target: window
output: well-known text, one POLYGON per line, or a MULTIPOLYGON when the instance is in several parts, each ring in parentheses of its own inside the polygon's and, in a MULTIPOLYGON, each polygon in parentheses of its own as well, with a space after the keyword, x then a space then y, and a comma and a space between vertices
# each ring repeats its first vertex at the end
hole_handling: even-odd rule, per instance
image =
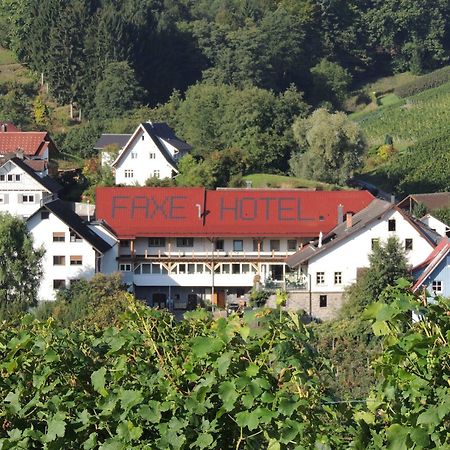
POLYGON ((270 251, 280 251, 280 240, 270 240, 270 251))
POLYGON ((161 237, 154 237, 148 239, 148 246, 151 247, 165 247, 165 238, 161 237))
POLYGON ((15 177, 15 181, 20 182, 21 179, 21 175, 20 174, 16 174, 15 177))
POLYGON ((327 295, 320 295, 319 298, 319 304, 320 308, 328 307, 327 306, 327 295))
POLYGON ((0 176, 0 181, 5 181, 5 176, 6 175, 2 174, 0 176))
POLYGON ((134 177, 134 173, 132 169, 126 169, 124 172, 125 179, 126 178, 132 178, 134 177))
POLYGON ((263 251, 263 241, 261 240, 255 240, 257 239, 253 240, 253 251, 257 252, 258 250, 258 242, 259 244, 259 250, 262 251, 263 251))
POLYGON ((160 170, 154 170, 153 173, 153 177, 158 178, 160 178, 160 170))
POLYGON ((187 265, 187 270, 188 274, 195 274, 195 264, 191 264, 193 263, 187 265))
POLYGON ((159 264, 153 263, 151 269, 153 274, 160 274, 161 272, 161 265, 159 264))
POLYGON ((392 219, 388 220, 388 231, 396 231, 396 221, 395 219, 392 219))
POLYGON ((156 159, 156 153, 149 153, 149 158, 152 159, 156 159))
POLYGON ((41 220, 49 219, 49 211, 42 211, 41 214, 41 220))
POLYGON ((54 279, 53 282, 53 289, 61 289, 65 288, 66 284, 65 280, 61 279, 54 279))
POLYGON ((145 138, 144 133, 141 137, 142 142, 145 138))
POLYGON ((193 238, 177 238, 177 247, 193 247, 194 242, 193 238))
POLYGON ((342 272, 334 272, 334 284, 342 284, 342 272))
POLYGON ((240 274, 241 272, 240 264, 232 264, 232 274, 240 274))
POLYGON ((325 276, 324 272, 317 272, 316 275, 316 284, 324 284, 325 282, 325 276))
POLYGON ((289 239, 287 242, 288 251, 297 251, 297 240, 293 239, 289 239))
POLYGON ((379 238, 373 238, 371 241, 371 249, 374 250, 379 247, 379 240, 380 242, 379 238))
POLYGON ((130 272, 131 270, 131 264, 127 263, 123 263, 119 264, 119 270, 123 272, 130 272))
POLYGON ((65 242, 65 233, 63 232, 53 232, 53 242, 65 242))
POLYGON ((82 238, 77 235, 72 229, 70 232, 70 242, 82 242, 82 238))
POLYGON ((131 159, 137 159, 138 154, 136 153, 138 152, 131 152, 131 159))
POLYGON ((82 265, 82 256, 80 255, 73 255, 75 256, 70 256, 70 264, 71 266, 76 265, 82 265))
POLYGON ((7 181, 13 181, 13 175, 12 174, 8 174, 7 177, 7 181))
POLYGON ((442 281, 433 281, 432 284, 432 290, 433 292, 438 294, 443 292, 443 288, 442 281))
POLYGON ((53 258, 53 265, 65 265, 65 256, 59 255, 54 255, 53 258))
POLYGON ((32 195, 22 194, 22 202, 25 203, 34 203, 34 195, 32 195))
POLYGON ((129 248, 130 246, 130 241, 128 240, 121 240, 120 243, 120 247, 125 248, 129 248))
POLYGON ((405 241, 405 251, 408 251, 413 250, 413 239, 411 238, 406 238, 405 241))
POLYGON ((243 240, 234 240, 233 243, 233 251, 238 252, 242 252, 243 250, 243 240))
POLYGON ((223 251, 224 249, 224 240, 222 239, 215 241, 215 250, 219 251, 223 251))

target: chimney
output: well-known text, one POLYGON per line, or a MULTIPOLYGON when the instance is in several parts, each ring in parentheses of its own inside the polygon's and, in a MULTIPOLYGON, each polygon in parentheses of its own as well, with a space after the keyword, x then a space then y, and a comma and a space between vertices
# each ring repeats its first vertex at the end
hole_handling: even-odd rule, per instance
POLYGON ((338 225, 342 223, 343 223, 343 205, 341 204, 339 204, 337 210, 337 223, 338 225))
POLYGON ((1 126, 1 132, 7 132, 7 124, 5 123, 4 122, 1 126))
POLYGON ((395 204, 396 202, 395 195, 393 194, 391 194, 391 204, 395 204))
POLYGON ((247 190, 248 189, 252 188, 252 180, 245 180, 246 186, 247 190))
POLYGON ((321 248, 322 246, 323 234, 321 230, 319 234, 318 248, 321 248))
POLYGON ((349 212, 347 212, 346 215, 346 227, 347 229, 351 228, 353 224, 352 219, 353 213, 349 212))

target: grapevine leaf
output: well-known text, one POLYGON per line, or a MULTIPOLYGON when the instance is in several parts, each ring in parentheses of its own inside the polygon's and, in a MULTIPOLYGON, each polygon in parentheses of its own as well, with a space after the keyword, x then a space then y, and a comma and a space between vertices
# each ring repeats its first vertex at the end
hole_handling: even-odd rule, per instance
POLYGON ((418 446, 424 448, 428 448, 430 441, 429 436, 429 432, 426 430, 422 428, 415 428, 410 432, 410 436, 413 442, 418 446))
POLYGON ((224 381, 219 387, 219 396, 223 402, 224 407, 226 411, 231 411, 238 397, 235 386, 234 382, 230 381, 224 381))
POLYGON ((46 435, 46 441, 49 442, 54 441, 58 437, 63 437, 65 433, 65 426, 64 415, 57 413, 48 422, 48 427, 46 435))
POLYGON ((205 336, 196 336, 191 341, 193 354, 199 358, 203 358, 209 354, 218 352, 222 349, 223 345, 223 341, 219 339, 205 336))
POLYGON ((155 401, 151 400, 148 405, 143 405, 140 407, 138 412, 141 417, 145 420, 152 423, 159 423, 161 419, 161 413, 160 406, 159 402, 155 401))
POLYGON ((387 448, 390 450, 408 450, 409 446, 407 445, 407 441, 410 429, 399 424, 392 424, 387 430, 387 436, 389 444, 387 448))
POLYGON ((201 433, 198 437, 196 441, 194 442, 193 446, 197 447, 200 449, 204 449, 211 448, 211 446, 214 440, 211 434, 207 433, 201 433))
POLYGON ((91 381, 93 386, 95 390, 103 396, 104 396, 108 395, 105 389, 105 378, 106 370, 103 366, 101 368, 91 374, 91 381))
POLYGON ((418 419, 417 420, 417 424, 432 425, 438 425, 440 421, 438 413, 438 408, 435 406, 431 406, 433 407, 429 407, 426 411, 419 415, 418 419))

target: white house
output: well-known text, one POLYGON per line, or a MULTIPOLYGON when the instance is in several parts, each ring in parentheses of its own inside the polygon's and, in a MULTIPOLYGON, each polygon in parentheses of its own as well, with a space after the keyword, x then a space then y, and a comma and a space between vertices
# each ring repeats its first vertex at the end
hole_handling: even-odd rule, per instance
POLYGON ((63 187, 49 176, 41 176, 34 171, 27 163, 32 161, 26 161, 17 157, 13 157, 0 162, 0 212, 6 212, 26 218, 33 214, 41 206, 41 202, 49 198, 56 198, 63 187))
POLYGON ((208 190, 201 188, 112 187, 96 189, 96 215, 110 226, 120 241, 118 262, 124 281, 132 286, 136 295, 154 306, 163 306, 169 297, 173 298, 176 307, 184 308, 195 304, 200 300, 210 300, 223 307, 226 296, 241 296, 249 292, 254 286, 283 287, 289 271, 285 259, 322 232, 327 233, 336 226, 340 213, 361 210, 373 201, 373 196, 365 191, 325 191, 236 189, 208 190))
POLYGON ((303 309, 312 316, 322 319, 331 318, 342 305, 344 289, 356 281, 359 271, 369 266, 369 255, 375 246, 393 236, 397 237, 405 249, 408 262, 413 267, 422 262, 432 251, 442 237, 421 222, 412 218, 397 206, 376 198, 369 206, 354 215, 347 214, 346 220, 339 224, 322 239, 306 246, 295 254, 287 258, 287 264, 298 272, 292 280, 290 307, 303 309))
POLYGON ((58 199, 43 204, 27 221, 27 228, 33 236, 34 244, 37 248, 43 247, 45 251, 42 263, 43 267, 43 275, 38 294, 39 300, 54 300, 56 290, 66 287, 77 280, 83 278, 90 279, 96 272, 111 273, 117 269, 116 254, 117 242, 112 233, 99 224, 88 225, 67 205, 62 201, 58 199))
POLYGON ((147 122, 140 124, 132 135, 103 135, 94 147, 102 152, 102 164, 109 164, 109 155, 102 150, 109 146, 116 146, 119 150, 118 155, 111 165, 115 170, 115 178, 116 184, 131 185, 145 185, 146 180, 152 177, 161 178, 171 178, 178 173, 177 161, 192 148, 176 136, 167 124, 147 122))
POLYGON ((450 235, 450 227, 446 224, 433 216, 431 214, 427 214, 419 220, 423 221, 427 226, 435 231, 440 235, 444 237, 449 237, 450 235))

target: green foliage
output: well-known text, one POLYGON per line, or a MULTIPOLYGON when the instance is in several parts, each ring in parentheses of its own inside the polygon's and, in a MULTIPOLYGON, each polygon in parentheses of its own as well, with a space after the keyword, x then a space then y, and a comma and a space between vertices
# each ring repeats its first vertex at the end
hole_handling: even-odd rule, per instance
POLYGON ((408 83, 396 87, 394 91, 396 95, 402 98, 413 96, 417 94, 426 90, 441 86, 446 83, 450 82, 450 66, 447 66, 424 75, 408 83))
POLYGON ((259 328, 250 327, 246 320, 234 315, 227 319, 210 320, 206 312, 199 310, 185 315, 185 320, 177 323, 169 313, 150 309, 130 301, 128 313, 117 326, 92 333, 80 328, 69 330, 59 328, 54 321, 38 322, 28 316, 16 327, 0 325, 0 392, 3 402, 0 442, 3 448, 34 448, 46 446, 56 448, 157 448, 178 449, 199 448, 218 449, 241 448, 343 448, 350 439, 349 417, 340 405, 327 404, 327 392, 320 379, 319 372, 324 370, 324 361, 308 346, 309 333, 294 314, 280 316, 267 309, 258 313, 259 328))
POLYGON ((40 304, 33 313, 39 320, 46 320, 51 316, 60 327, 74 329, 83 328, 91 330, 112 326, 120 323, 120 317, 128 308, 130 298, 122 281, 119 273, 108 276, 98 273, 90 280, 81 279, 74 283, 68 288, 58 291, 55 301, 40 304))
POLYGON ((33 107, 34 121, 38 126, 45 127, 49 125, 50 114, 49 109, 42 95, 36 97, 33 103, 33 107))
POLYGON ((83 169, 84 180, 86 185, 82 196, 84 201, 88 200, 95 203, 95 191, 97 187, 104 186, 115 186, 115 180, 114 173, 109 165, 101 166, 98 158, 93 158, 95 159, 86 160, 83 169))
POLYGON ((272 293, 272 292, 267 290, 261 289, 253 289, 249 297, 251 306, 260 307, 261 307, 265 306, 266 302, 272 293))
POLYGON ((0 320, 8 319, 18 313, 25 311, 29 308, 36 305, 37 301, 37 293, 42 274, 41 262, 44 252, 42 249, 36 250, 33 247, 33 240, 27 229, 24 221, 5 212, 0 215, 0 250, 2 257, 0 261, 0 320))
POLYGON ((413 216, 419 219, 420 219, 427 214, 428 211, 427 208, 424 203, 418 202, 414 207, 412 213, 413 216))
POLYGON ((315 102, 318 104, 322 101, 330 101, 335 108, 341 108, 348 95, 349 88, 352 78, 346 69, 342 68, 339 64, 334 63, 323 58, 318 64, 311 69, 314 87, 313 90, 315 102))
POLYGON ((175 180, 171 178, 159 178, 154 176, 149 178, 145 181, 145 186, 152 187, 168 187, 175 186, 176 184, 175 180))
MULTIPOLYGON (((450 226, 450 208, 437 208, 439 209, 432 210, 431 213, 432 216, 441 221, 447 225, 450 226)), ((423 215, 425 215, 427 211, 425 211, 425 213, 421 216, 415 216, 418 217, 423 217, 423 215)))
POLYGON ((17 83, 7 83, 0 86, 0 121, 12 121, 16 126, 25 127, 32 122, 32 100, 34 97, 34 87, 17 83))
POLYGON ((95 106, 98 117, 105 118, 118 117, 138 106, 142 100, 143 92, 139 86, 134 73, 132 69, 126 61, 112 62, 106 68, 102 79, 97 86, 95 96, 95 106))
POLYGON ((384 350, 375 365, 376 373, 380 381, 367 400, 367 407, 354 416, 360 421, 358 440, 361 448, 418 449, 441 449, 450 447, 450 435, 447 430, 450 417, 450 389, 448 381, 450 376, 449 358, 450 304, 448 300, 440 298, 436 303, 425 305, 410 292, 408 283, 402 283, 385 291, 382 301, 372 304, 368 309, 365 316, 371 319, 374 333, 381 336, 384 350), (411 313, 420 313, 422 319, 416 322, 411 321, 411 313))
POLYGON ((340 112, 333 114, 324 109, 319 109, 306 119, 299 118, 294 122, 293 129, 295 138, 301 151, 293 156, 290 161, 291 172, 296 176, 310 178, 331 183, 344 184, 347 179, 352 176, 354 170, 360 166, 362 161, 362 156, 367 147, 362 133, 358 126, 351 121, 345 114, 340 112))
POLYGON ((97 121, 91 121, 87 123, 79 126, 70 128, 59 147, 62 152, 73 157, 75 155, 84 158, 88 158, 98 156, 93 148, 97 140, 100 136, 103 130, 103 125, 97 121))

